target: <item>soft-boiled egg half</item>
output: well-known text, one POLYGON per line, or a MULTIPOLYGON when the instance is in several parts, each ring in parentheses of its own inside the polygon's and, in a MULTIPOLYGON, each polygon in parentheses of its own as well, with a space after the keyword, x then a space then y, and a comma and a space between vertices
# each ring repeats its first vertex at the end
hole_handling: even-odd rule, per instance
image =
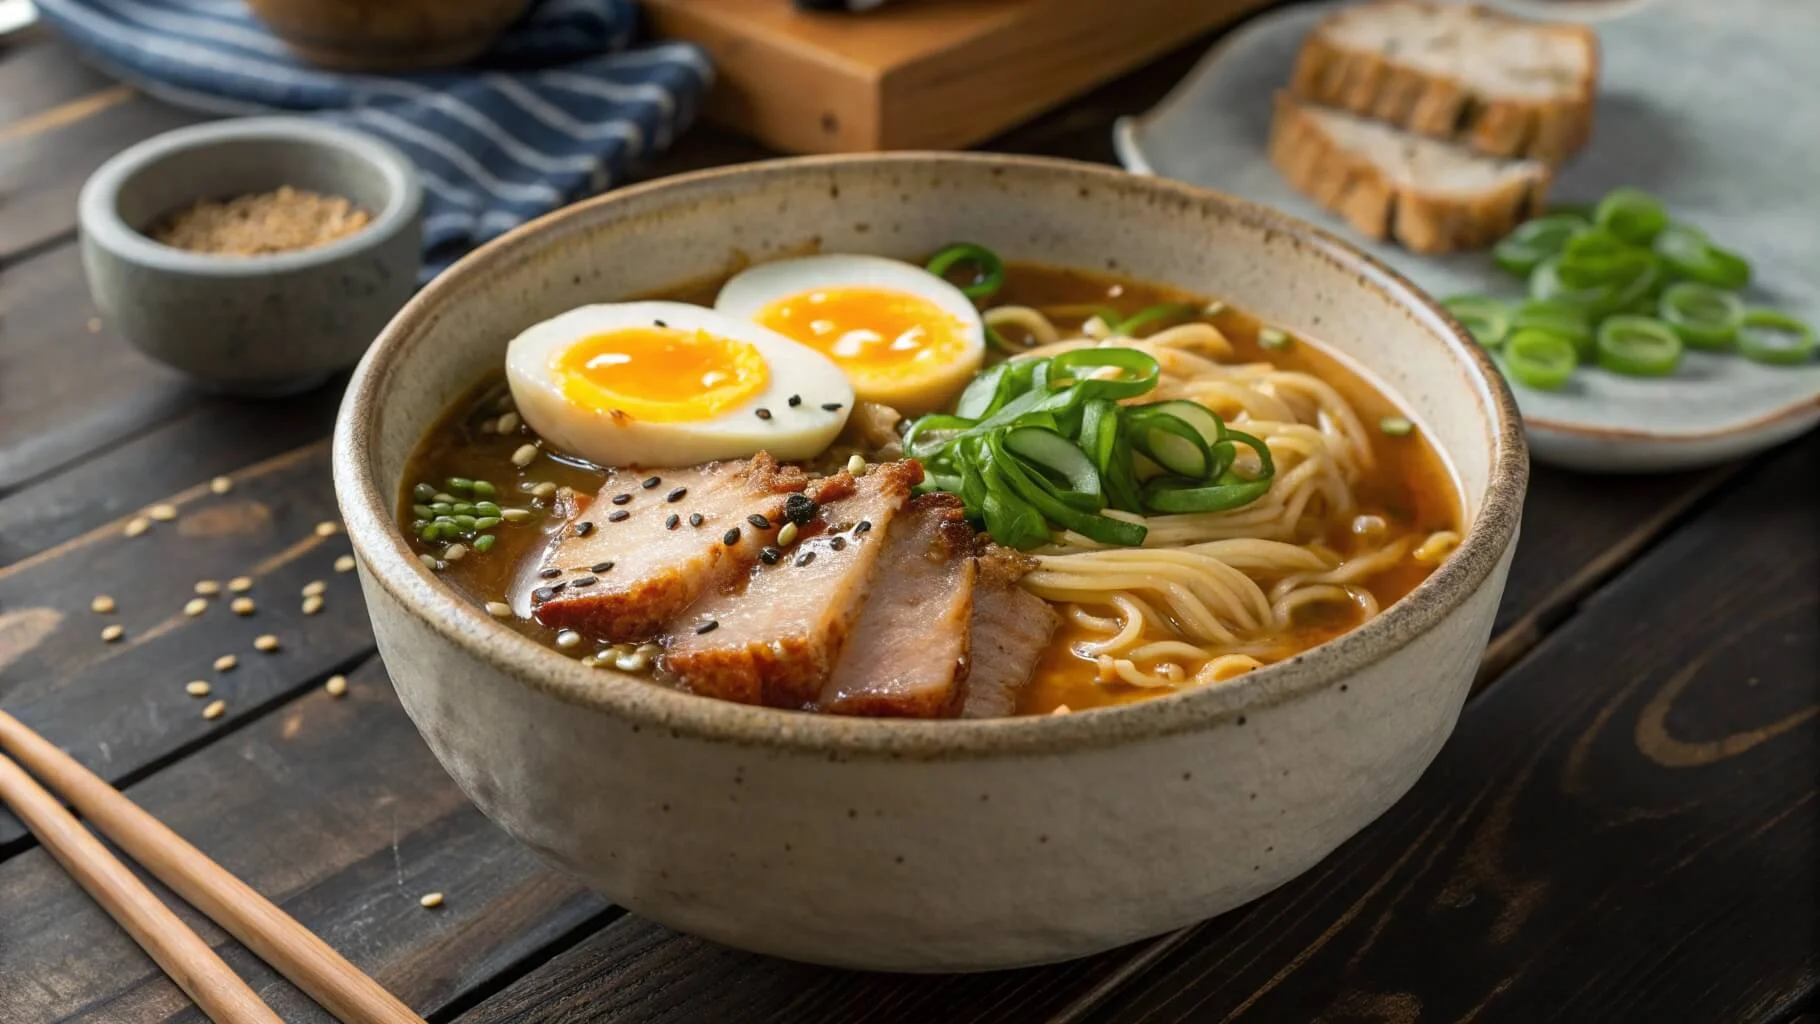
POLYGON ((826 356, 751 322, 685 303, 647 301, 579 307, 530 327, 510 342, 506 360, 507 380, 520 414, 534 431, 558 449, 604 466, 684 466, 767 451, 780 460, 808 459, 822 452, 844 425, 855 395, 843 373, 826 356))
POLYGON ((882 257, 828 254, 756 265, 731 278, 716 298, 715 310, 757 323, 826 354, 846 374, 860 398, 890 406, 908 416, 944 408, 979 370, 984 356, 984 326, 972 302, 957 287, 917 266, 882 257))

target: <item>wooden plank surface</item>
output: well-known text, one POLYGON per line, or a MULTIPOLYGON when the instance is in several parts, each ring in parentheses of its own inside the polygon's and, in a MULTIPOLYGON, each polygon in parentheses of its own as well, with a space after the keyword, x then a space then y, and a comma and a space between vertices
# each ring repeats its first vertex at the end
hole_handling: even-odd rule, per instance
MULTIPOLYGON (((458 1007, 512 966, 608 914, 608 907, 486 822, 461 795, 412 730, 375 658, 353 673, 348 694, 336 700, 318 688, 127 791, 128 795, 214 859, 274 901, 419 1011, 430 1015, 458 1007), (442 906, 427 911, 417 901, 432 890, 446 896, 442 906)), ((0 1020, 15 1024, 72 1019, 114 1022, 200 1020, 184 996, 40 848, 0 863, 0 1020)), ((332 1019, 218 929, 152 883, 286 1021, 298 1024, 332 1019)), ((121 679, 122 699, 158 698, 154 681, 121 679)))
POLYGON ((1820 594, 1820 441, 1811 440, 1783 453, 1725 499, 1623 574, 1467 712, 1457 733, 1409 797, 1308 875, 1254 905, 1243 928, 1211 928, 1087 1019, 1097 1022, 1340 1020, 1602 1021, 1775 1020, 1811 997, 1820 969, 1813 931, 1820 844, 1820 594))

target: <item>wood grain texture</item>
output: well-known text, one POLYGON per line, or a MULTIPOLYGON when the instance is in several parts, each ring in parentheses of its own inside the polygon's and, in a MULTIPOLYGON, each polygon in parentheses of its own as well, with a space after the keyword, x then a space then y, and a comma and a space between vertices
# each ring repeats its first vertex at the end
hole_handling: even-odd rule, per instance
MULTIPOLYGON (((606 912, 605 905, 487 823, 463 798, 413 732, 375 658, 353 674, 347 696, 337 700, 318 689, 128 790, 128 795, 227 869, 274 901, 417 1010, 430 1016, 459 1004, 505 970, 606 912), (419 906, 420 895, 442 891, 446 900, 433 911, 419 906)), ((0 1019, 11 1024, 72 1020, 118 1023, 199 1021, 184 998, 39 848, 0 864, 0 1019)), ((172 901, 185 921, 198 930, 288 1023, 329 1021, 323 1011, 180 901, 172 901)))
POLYGON ((1813 928, 1820 897, 1813 866, 1820 861, 1820 594, 1820 440, 1784 452, 1732 494, 1625 572, 1466 713, 1454 737, 1408 798, 1309 874, 1247 909, 1240 927, 1218 921, 1088 1019, 1096 1022, 1231 1021, 1750 1021, 1775 1018, 1809 999, 1820 974, 1813 928))
POLYGON ((0 64, 0 142, 19 140, 63 119, 53 112, 85 110, 83 101, 114 93, 120 88, 117 83, 73 58, 69 50, 47 34, 33 33, 37 38, 9 45, 0 64))
MULTIPOLYGON (((0 571, 0 705, 116 785, 234 725, 237 721, 368 655, 374 646, 355 574, 333 572, 333 561, 350 550, 345 535, 317 536, 315 525, 336 518, 326 444, 317 444, 237 473, 233 490, 217 496, 204 483, 170 497, 179 517, 133 537, 116 521, 0 571), (210 598, 205 613, 192 617, 183 612, 200 578, 224 582, 240 575, 252 576, 255 613, 244 617, 229 610, 230 593, 210 598), (204 720, 201 702, 183 690, 189 680, 209 681, 228 709, 220 720, 204 720), (301 587, 315 579, 326 582, 325 605, 315 616, 302 613, 301 587), (253 639, 266 633, 280 638, 276 653, 257 652, 253 639), (115 612, 97 615, 89 605, 98 594, 114 598, 115 612), (102 628, 117 623, 126 629, 119 642, 102 642, 102 628), (214 669, 216 658, 232 653, 238 662, 230 671, 214 669)), ((20 837, 15 821, 0 817, 0 848, 20 837)))

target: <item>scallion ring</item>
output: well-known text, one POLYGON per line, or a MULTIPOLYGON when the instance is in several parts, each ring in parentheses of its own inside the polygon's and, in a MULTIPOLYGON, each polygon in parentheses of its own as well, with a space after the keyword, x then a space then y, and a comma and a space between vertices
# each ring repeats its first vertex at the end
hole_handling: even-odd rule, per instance
POLYGON ((1203 308, 1200 304, 1164 303, 1147 307, 1121 320, 1107 321, 1114 335, 1136 338, 1138 329, 1173 319, 1182 319, 1198 316, 1203 308))
POLYGON ((1689 347, 1704 349, 1722 349, 1729 348, 1746 316, 1744 305, 1735 294, 1697 282, 1684 281, 1665 289, 1659 300, 1658 308, 1662 320, 1670 325, 1689 347))
POLYGON ((1756 309, 1746 313, 1737 332, 1737 343, 1740 353, 1753 361, 1774 365, 1799 365, 1811 359, 1816 348, 1816 337, 1813 328, 1800 320, 1772 310, 1756 309))
POLYGON ((1592 323, 1585 309, 1573 303, 1560 300, 1529 300, 1519 305, 1511 316, 1511 331, 1538 330, 1558 335, 1573 344, 1578 360, 1590 361, 1594 355, 1592 323))
POLYGON ((1606 369, 1624 375, 1653 377, 1671 375, 1679 365, 1684 350, 1681 339, 1670 325, 1652 318, 1623 315, 1607 317, 1599 326, 1596 339, 1598 365, 1606 369))
POLYGON ((972 264, 974 274, 966 284, 957 285, 967 297, 977 302, 989 299, 1003 287, 1005 272, 1003 261, 995 252, 978 244, 962 242, 948 245, 936 253, 925 266, 928 271, 938 277, 946 278, 948 273, 959 265, 972 264))
POLYGON ((1649 194, 1634 188, 1618 188, 1607 194, 1598 204, 1593 215, 1598 226, 1620 239, 1634 245, 1649 245, 1668 223, 1668 217, 1661 203, 1649 194))
POLYGON ((1524 222, 1496 244, 1492 251, 1494 261, 1501 268, 1518 277, 1525 277, 1544 259, 1560 254, 1570 238, 1591 226, 1585 218, 1572 214, 1553 214, 1524 222))
POLYGON ((1557 390, 1566 383, 1578 363, 1574 345, 1557 334, 1532 329, 1517 331, 1508 339, 1502 352, 1503 363, 1509 375, 1518 383, 1536 390, 1557 390))
POLYGON ((1702 232, 1688 225, 1671 223, 1658 234, 1653 243, 1653 249, 1676 275, 1726 290, 1739 290, 1749 283, 1753 270, 1748 262, 1736 254, 1712 244, 1702 232))
POLYGON ((1460 295, 1443 300, 1443 305, 1467 330, 1478 344, 1488 349, 1496 348, 1503 343, 1511 327, 1511 314, 1506 304, 1490 297, 1475 295, 1460 295))

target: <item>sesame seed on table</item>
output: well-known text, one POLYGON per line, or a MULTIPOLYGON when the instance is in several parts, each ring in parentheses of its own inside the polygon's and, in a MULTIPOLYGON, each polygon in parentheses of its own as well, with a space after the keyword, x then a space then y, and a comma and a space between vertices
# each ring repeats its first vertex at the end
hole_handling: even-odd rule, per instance
MULTIPOLYGON (((1640 478, 1583 477, 1536 467, 1520 545, 1483 669, 1455 733, 1408 797, 1319 866, 1256 903, 1187 930, 1068 964, 973 976, 884 976, 784 963, 689 938, 609 905, 478 815, 430 755, 395 696, 377 654, 330 480, 327 440, 345 377, 295 398, 253 403, 205 396, 125 346, 88 297, 74 231, 75 192, 91 169, 130 143, 199 119, 102 77, 39 32, 0 48, 0 664, 0 703, 347 954, 419 1012, 440 1022, 609 1019, 617 1021, 1137 1021, 1377 1019, 1532 1021, 1800 1020, 1815 1004, 1813 780, 1820 766, 1814 579, 1820 578, 1820 441, 1810 439, 1718 471, 1640 478)), ((163 1021, 193 1012, 184 998, 9 815, 0 811, 0 980, 0 1021, 163 1021)), ((1111 120, 1150 108, 1205 52, 1206 37, 991 143, 987 148, 1109 161, 1111 120)), ((650 173, 737 162, 767 154, 709 125, 694 126, 650 173)), ((287 1022, 329 1019, 232 943, 228 956, 287 1022)), ((627 489, 627 508, 656 504, 712 538, 760 523, 706 522, 655 476, 627 489)), ((786 567, 804 554, 788 521, 760 559, 786 567)), ((658 652, 630 648, 610 655, 624 671, 642 671, 658 652)), ((772 410, 782 419, 824 408, 808 393, 772 410)), ((606 562, 573 567, 565 587, 612 571, 606 562)), ((768 870, 788 870, 787 852, 749 851, 768 870)), ((1157 780, 1184 793, 1234 780, 1157 780)), ((549 464, 530 444, 531 473, 549 464)))

